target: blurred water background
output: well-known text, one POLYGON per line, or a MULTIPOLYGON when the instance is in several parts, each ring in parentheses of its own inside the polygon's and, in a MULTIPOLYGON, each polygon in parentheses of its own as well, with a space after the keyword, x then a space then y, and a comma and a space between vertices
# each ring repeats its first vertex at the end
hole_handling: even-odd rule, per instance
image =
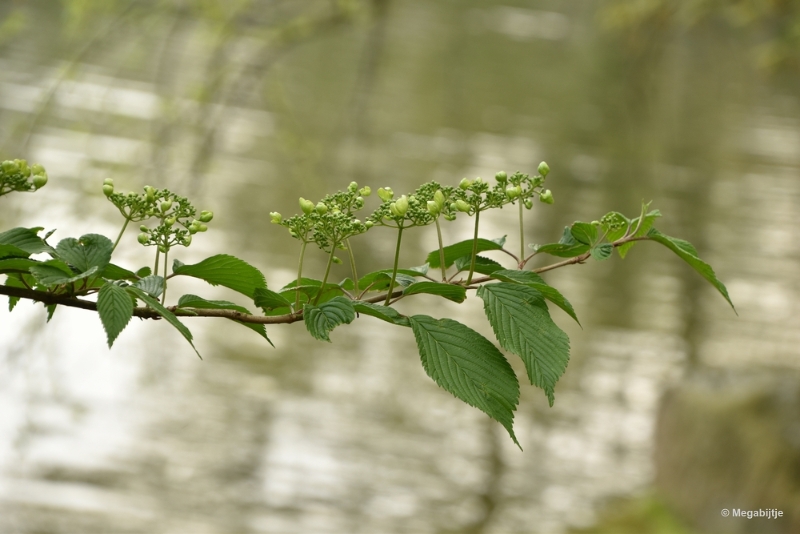
MULTIPOLYGON (((79 310, 59 309, 46 329, 43 307, 21 302, 12 315, 0 308, 0 531, 4 533, 603 533, 800 532, 800 224, 800 7, 793 1, 609 0, 235 0, 6 0, 0 3, 0 159, 20 157, 46 165, 51 183, 35 195, 0 198, 0 228, 25 225, 59 229, 53 239, 95 232, 115 236, 121 222, 101 193, 102 178, 113 177, 118 189, 138 190, 146 184, 168 187, 216 213, 213 226, 178 258, 188 263, 218 252, 231 253, 263 269, 272 288, 292 281, 299 247, 284 230, 269 224, 269 210, 292 214, 301 195, 312 200, 355 181, 405 192, 430 179, 454 185, 462 176, 490 178, 497 170, 534 172, 540 160, 548 161, 555 206, 535 205, 525 228, 531 243, 554 242, 565 225, 616 210, 633 215, 645 199, 664 212, 661 231, 690 240, 728 286, 739 316, 697 274, 657 244, 640 244, 625 258, 556 270, 545 277, 573 302, 584 329, 556 309, 553 318, 570 334, 573 356, 550 409, 542 392, 524 384, 516 424, 521 453, 498 425, 437 387, 422 371, 412 334, 368 318, 334 331, 332 345, 311 340, 302 324, 269 328, 275 349, 236 325, 212 320, 191 321, 204 362, 164 324, 131 324, 109 352, 98 317, 79 310), (771 521, 721 517, 720 509, 780 508, 786 517, 771 521)), ((422 296, 401 308, 455 318, 489 335, 479 298, 453 306, 422 296)), ((375 230, 353 242, 361 272, 388 267, 394 236, 375 230)), ((437 243, 427 229, 405 242, 400 263, 417 266, 437 243)), ((506 210, 483 224, 482 237, 516 236, 514 215, 506 210)), ((119 262, 132 269, 151 263, 129 232, 119 262)), ((446 241, 470 238, 471 228, 463 220, 444 227, 446 241)), ((186 283, 182 291, 235 300, 227 291, 186 283)), ((311 254, 307 274, 321 277, 325 257, 311 254)), ((334 266, 337 278, 350 275, 346 266, 334 266)))

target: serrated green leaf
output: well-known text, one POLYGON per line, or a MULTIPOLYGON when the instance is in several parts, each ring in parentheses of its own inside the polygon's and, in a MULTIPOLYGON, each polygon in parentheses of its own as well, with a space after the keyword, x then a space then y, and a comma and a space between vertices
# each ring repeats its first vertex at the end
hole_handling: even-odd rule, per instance
POLYGON ((567 313, 571 317, 580 325, 578 318, 574 309, 570 302, 555 288, 546 283, 538 274, 530 271, 512 270, 503 270, 494 272, 491 276, 496 279, 506 282, 524 284, 538 291, 547 299, 567 313))
POLYGON ((519 385, 516 375, 508 362, 494 345, 478 333, 462 324, 450 319, 439 320, 423 315, 417 315, 409 318, 425 372, 441 387, 468 404, 479 409, 503 425, 514 442, 519 445, 513 429, 513 417, 519 398, 519 385))
POLYGON ((202 358, 192 342, 193 337, 189 329, 179 321, 177 317, 159 302, 144 291, 137 287, 133 286, 128 286, 124 289, 132 295, 141 300, 148 306, 154 310, 181 333, 186 340, 188 341, 199 358, 202 358))
POLYGON ((571 229, 568 225, 564 230, 558 244, 569 245, 574 245, 578 243, 572 234, 571 229))
MULTIPOLYGON (((19 288, 28 289, 36 284, 35 280, 31 275, 22 273, 9 273, 4 284, 5 286, 19 288)), ((9 312, 13 311, 20 300, 20 297, 13 297, 9 296, 9 312)))
POLYGON ((42 264, 30 267, 30 272, 38 283, 48 287, 72 283, 89 277, 95 274, 99 268, 96 265, 85 272, 73 275, 66 274, 62 269, 51 265, 42 264))
POLYGON ((139 280, 133 285, 139 288, 156 298, 160 296, 164 288, 164 278, 157 275, 150 275, 139 280))
POLYGON ((102 270, 101 276, 107 279, 114 280, 123 280, 134 281, 140 278, 137 274, 132 272, 117 265, 110 263, 102 270))
POLYGON ((0 258, 26 258, 31 254, 26 251, 18 247, 11 245, 4 244, 0 244, 0 258))
POLYGON ((410 323, 407 317, 399 313, 394 308, 382 305, 359 301, 352 302, 354 310, 358 313, 368 315, 396 325, 405 326, 410 326, 410 323))
POLYGON ((256 306, 261 308, 265 311, 275 310, 274 309, 291 307, 291 302, 282 295, 266 288, 256 288, 254 295, 254 302, 256 306))
POLYGON ((246 262, 230 255, 220 254, 208 258, 196 264, 190 265, 183 264, 173 269, 175 274, 190 276, 204 280, 212 285, 221 285, 245 295, 252 299, 256 288, 266 288, 267 286, 264 276, 259 270, 246 262))
POLYGON ((85 234, 78 239, 72 238, 66 238, 60 241, 55 249, 58 256, 71 265, 76 268, 79 272, 83 273, 94 267, 96 271, 103 271, 110 261, 113 247, 112 241, 106 237, 98 234, 85 234))
POLYGON ((589 250, 590 246, 576 241, 572 236, 569 227, 567 227, 562 238, 563 242, 542 245, 537 248, 537 253, 546 253, 554 256, 568 258, 574 257, 583 254, 589 250))
POLYGON ((53 249, 49 246, 38 236, 38 232, 33 229, 19 227, 0 233, 0 257, 7 255, 2 252, 4 245, 10 246, 23 251, 24 256, 44 252, 53 252, 53 249))
MULTIPOLYGON (((231 302, 223 300, 207 300, 195 295, 187 294, 180 297, 177 306, 181 308, 208 309, 217 309, 232 310, 249 315, 252 315, 248 309, 231 302)), ((266 332, 266 328, 264 324, 242 322, 235 319, 229 319, 254 331, 270 343, 274 347, 266 332)), ((263 288, 257 288, 257 292, 263 290, 263 288)))
POLYGON ((665 246, 671 250, 714 286, 732 307, 736 311, 725 286, 717 277, 711 266, 703 261, 697 256, 697 252, 693 245, 686 241, 681 239, 671 237, 664 234, 652 227, 646 236, 651 240, 657 242, 665 246))
POLYGON ((27 272, 30 267, 41 263, 37 261, 19 257, 21 258, 9 258, 0 260, 0 274, 16 272, 27 272))
POLYGON ((604 243, 591 248, 591 256, 596 260, 601 261, 609 258, 612 253, 614 248, 612 244, 608 243, 604 243))
POLYGON ((98 295, 97 307, 100 318, 107 336, 107 341, 110 349, 118 336, 124 329, 127 325, 132 317, 134 308, 134 304, 128 292, 123 288, 112 283, 107 283, 100 288, 98 295))
MULTIPOLYGON (((459 258, 466 256, 471 256, 473 249, 473 240, 466 240, 443 248, 446 267, 450 267, 459 258)), ((491 250, 501 250, 503 245, 496 241, 479 238, 477 241, 477 252, 481 252, 491 250)), ((440 259, 439 248, 429 253, 426 260, 431 268, 440 268, 440 259)))
POLYGON ((46 321, 48 324, 51 320, 57 307, 57 304, 48 304, 50 305, 45 305, 45 308, 47 312, 47 317, 46 321))
POLYGON ((466 299, 466 288, 462 286, 429 281, 420 281, 412 284, 405 288, 403 292, 404 295, 422 294, 422 293, 440 296, 452 301, 460 303, 466 299))
POLYGON ((484 300, 484 309, 497 338, 502 347, 518 355, 524 362, 531 384, 543 389, 548 398, 549 404, 553 406, 555 384, 565 371, 569 360, 569 337, 552 320, 543 299, 542 294, 533 288, 501 282, 481 286, 476 294, 484 300))
POLYGON ((305 305, 303 314, 305 324, 310 334, 317 339, 330 342, 329 333, 338 325, 351 323, 355 318, 355 311, 352 303, 349 299, 342 297, 336 297, 325 303, 317 306, 313 305, 305 305))
POLYGON ((593 245, 596 241, 598 236, 596 227, 590 223, 580 222, 574 222, 571 228, 571 234, 577 241, 586 245, 593 245))
MULTIPOLYGON (((495 271, 503 269, 502 265, 497 261, 478 255, 476 257, 475 268, 475 272, 488 275, 495 271)), ((454 263, 458 271, 468 270, 470 266, 472 258, 468 255, 457 259, 454 263)))
MULTIPOLYGON (((631 227, 636 228, 638 224, 638 229, 635 233, 634 237, 646 236, 649 231, 653 226, 656 219, 662 216, 659 210, 656 209, 645 213, 649 207, 650 203, 647 203, 642 205, 642 216, 636 218, 631 221, 631 227), (639 219, 642 218, 642 223, 639 225, 639 219)), ((628 251, 638 242, 632 241, 617 247, 617 251, 620 257, 624 259, 628 251)))

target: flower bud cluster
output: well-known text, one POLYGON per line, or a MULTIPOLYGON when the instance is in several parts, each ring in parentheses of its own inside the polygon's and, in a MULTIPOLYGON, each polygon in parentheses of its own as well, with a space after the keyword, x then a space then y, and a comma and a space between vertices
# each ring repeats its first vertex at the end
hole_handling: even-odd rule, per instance
POLYGON ((198 214, 196 208, 184 197, 177 195, 166 189, 157 189, 146 185, 140 195, 134 192, 123 193, 115 191, 113 178, 106 178, 103 183, 103 193, 129 222, 144 222, 155 219, 157 223, 153 227, 142 224, 137 239, 139 243, 145 246, 157 246, 160 252, 166 252, 174 245, 189 246, 195 233, 207 231, 209 222, 213 219, 213 212, 204 210, 198 214))
POLYGON ((35 191, 46 185, 48 178, 47 174, 43 166, 39 164, 29 165, 27 161, 23 159, 16 159, 14 160, 5 160, 0 163, 0 196, 13 192, 30 192, 35 191))
POLYGON ((395 199, 390 188, 380 188, 378 194, 383 203, 368 217, 368 221, 375 225, 395 227, 401 225, 405 227, 414 226, 423 226, 433 223, 436 218, 442 216, 449 220, 455 220, 455 209, 450 204, 464 195, 463 191, 449 186, 443 186, 433 181, 422 185, 410 195, 403 195, 395 199))

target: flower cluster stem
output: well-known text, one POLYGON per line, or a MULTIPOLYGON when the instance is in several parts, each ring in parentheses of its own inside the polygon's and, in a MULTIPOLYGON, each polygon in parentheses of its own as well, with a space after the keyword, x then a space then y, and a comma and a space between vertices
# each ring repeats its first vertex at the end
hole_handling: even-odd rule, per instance
MULTIPOLYGON (((297 276, 296 287, 299 287, 303 269, 304 256, 308 242, 304 240, 301 249, 298 266, 298 272, 297 276)), ((300 292, 298 288, 295 291, 296 294, 294 308, 294 312, 298 311, 299 307, 300 292)))
POLYGON ((126 217, 125 222, 114 244, 112 248, 112 253, 116 248, 120 241, 130 221, 130 219, 126 217))
POLYGON ((443 240, 438 217, 434 219, 437 231, 438 240, 439 248, 439 254, 440 264, 442 275, 442 281, 445 282, 447 281, 445 259, 443 248, 443 240))
POLYGON ((525 251, 524 229, 523 220, 523 203, 520 199, 518 202, 519 208, 519 224, 520 246, 520 251, 519 260, 522 261, 524 257, 525 251))
POLYGON ((478 241, 479 219, 480 209, 476 208, 475 215, 475 222, 473 243, 473 247, 472 251, 470 269, 469 274, 467 280, 467 285, 471 284, 475 266, 476 265, 477 249, 478 241))
POLYGON ((350 261, 352 273, 354 284, 354 288, 357 293, 358 289, 358 278, 355 260, 353 251, 350 243, 349 238, 345 240, 345 244, 348 250, 350 261))
POLYGON ((398 268, 399 258, 402 236, 403 231, 404 227, 401 221, 398 228, 398 235, 397 239, 393 270, 391 280, 387 294, 384 304, 386 307, 390 304, 396 278, 398 268))
POLYGON ((164 304, 166 300, 167 284, 167 278, 168 256, 169 248, 165 249, 164 257, 165 255, 164 262, 163 271, 164 285, 162 294, 161 303, 164 304))
POLYGON ((335 244, 331 244, 331 251, 328 260, 324 277, 322 283, 318 292, 314 300, 314 305, 317 305, 324 291, 328 279, 336 248, 335 244))

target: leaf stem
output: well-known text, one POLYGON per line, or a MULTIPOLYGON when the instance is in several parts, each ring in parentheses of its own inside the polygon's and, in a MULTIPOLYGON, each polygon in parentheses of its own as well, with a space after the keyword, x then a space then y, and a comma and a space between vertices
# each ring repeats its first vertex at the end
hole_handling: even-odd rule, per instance
POLYGON ((446 271, 445 260, 443 249, 443 240, 438 217, 436 217, 435 221, 437 232, 439 248, 440 265, 442 273, 442 281, 445 282, 447 281, 446 271))
POLYGON ((345 241, 346 247, 347 247, 350 259, 351 267, 354 282, 354 286, 356 293, 358 290, 358 278, 355 260, 351 245, 348 237, 345 241))
POLYGON ((475 266, 476 262, 478 238, 479 220, 480 209, 476 206, 475 217, 476 217, 475 222, 473 243, 473 247, 472 251, 470 269, 469 274, 467 280, 467 285, 471 284, 475 266))
POLYGON ((120 241, 122 236, 124 233, 131 219, 127 218, 126 218, 123 226, 112 248, 112 253, 116 248, 120 241))
POLYGON ((156 254, 154 267, 153 271, 153 275, 158 273, 159 262, 159 258, 160 252, 156 246, 156 254))
POLYGON ((294 307, 295 313, 299 307, 300 292, 299 287, 301 284, 300 280, 301 280, 304 258, 304 256, 307 244, 307 241, 303 240, 299 259, 297 280, 296 285, 296 295, 294 307))
POLYGON ((384 305, 387 306, 390 304, 396 278, 398 268, 400 249, 403 231, 404 227, 402 222, 399 222, 398 232, 392 277, 391 280, 384 305))
MULTIPOLYGON (((522 261, 522 258, 524 258, 525 250, 524 236, 523 213, 523 203, 520 199, 518 202, 519 208, 519 224, 520 246, 520 250, 519 261, 522 261)), ((520 270, 524 265, 524 263, 519 266, 520 270)))
POLYGON ((334 255, 336 248, 335 244, 331 243, 331 252, 327 263, 326 270, 322 283, 314 301, 314 305, 317 305, 324 291, 330 271, 331 266, 333 262, 334 255))

